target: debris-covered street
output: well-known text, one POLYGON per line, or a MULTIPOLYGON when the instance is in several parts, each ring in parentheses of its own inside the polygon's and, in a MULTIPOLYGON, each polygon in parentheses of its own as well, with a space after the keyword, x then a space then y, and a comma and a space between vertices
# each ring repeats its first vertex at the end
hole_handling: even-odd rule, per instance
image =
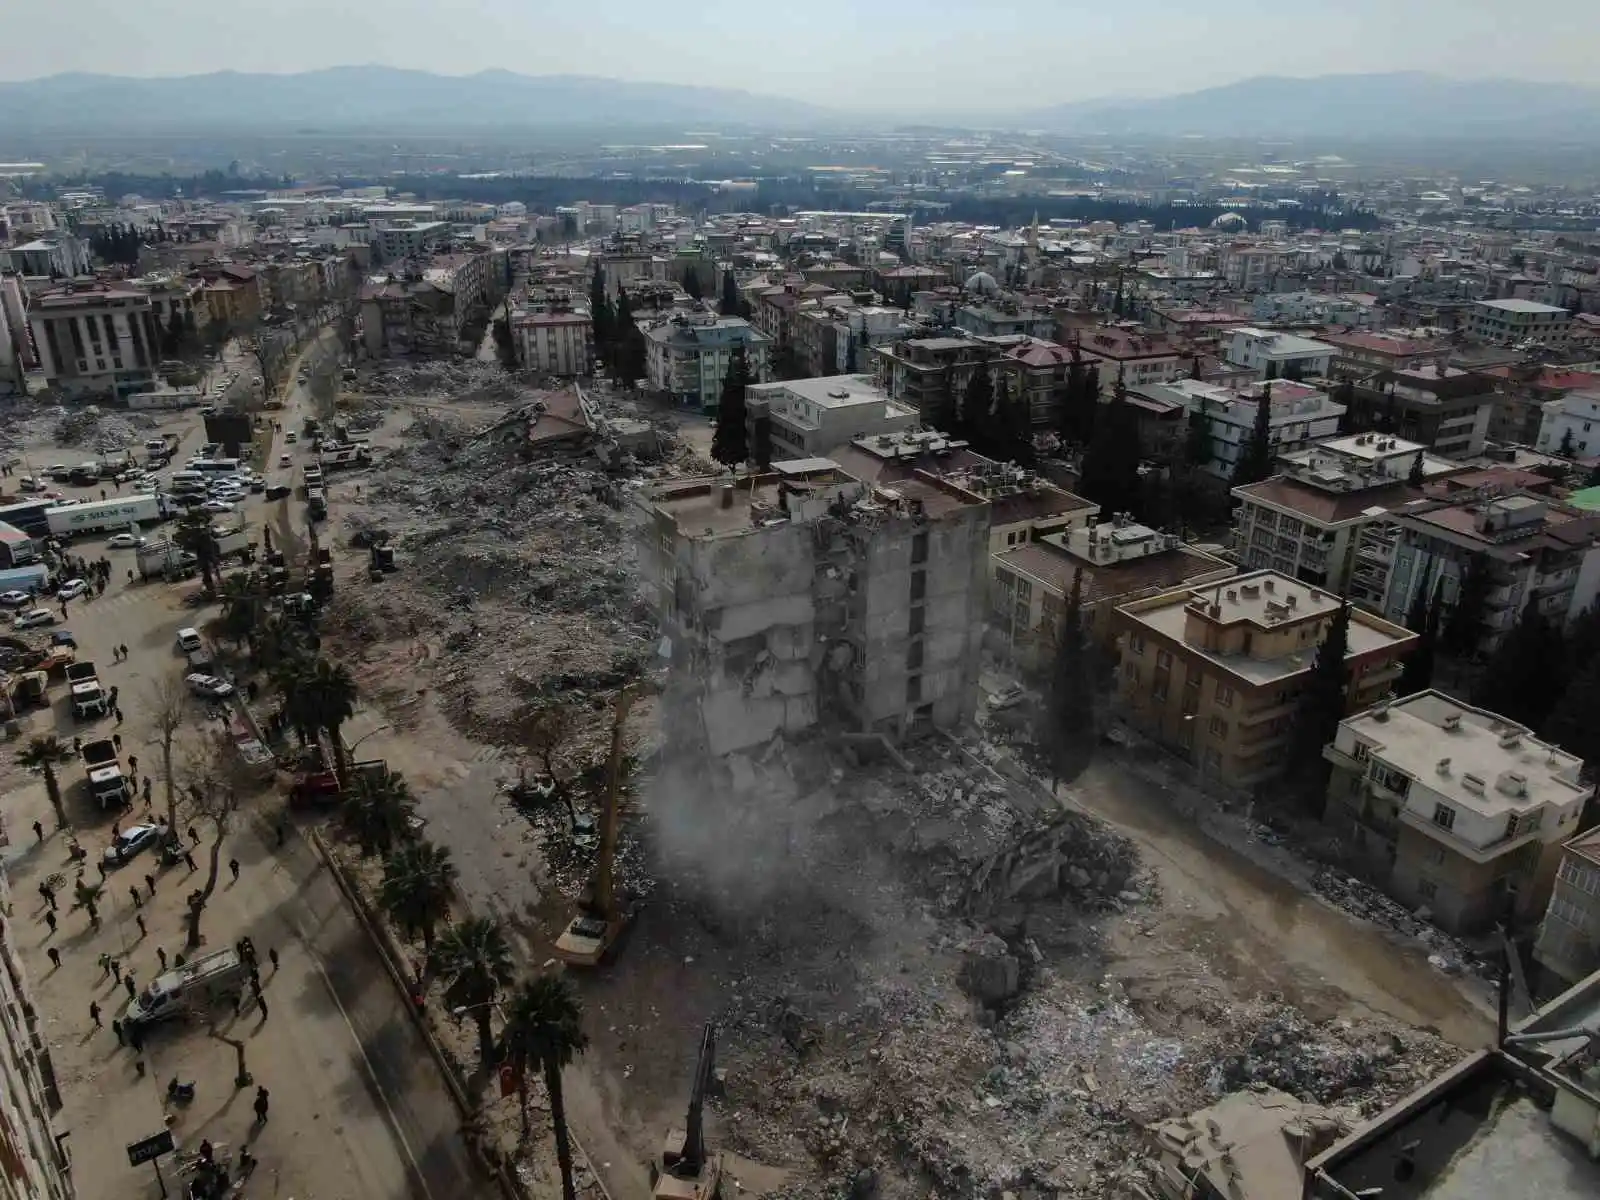
MULTIPOLYGON (((1317 893, 1309 867, 1110 749, 1056 800, 977 733, 964 746, 936 737, 909 761, 816 737, 737 762, 727 783, 657 769, 654 710, 641 704, 629 725, 629 747, 643 762, 624 832, 624 874, 646 901, 615 963, 582 981, 592 1041, 568 1100, 575 1129, 618 1195, 631 1195, 664 1130, 680 1122, 701 1024, 720 1027, 714 1143, 786 1172, 785 1195, 1059 1195, 1101 1197, 1142 1176, 1143 1126, 1255 1081, 1347 1110, 1352 1121, 1400 1095, 1488 1035, 1483 990, 1446 948, 1348 914, 1361 902, 1335 877, 1317 893)), ((653 420, 661 454, 601 462, 582 440, 566 439, 560 399, 511 386, 495 367, 473 363, 364 371, 348 413, 375 446, 375 470, 335 480, 332 536, 344 546, 386 529, 404 567, 378 584, 352 571, 324 625, 364 687, 370 745, 411 777, 434 838, 454 849, 468 898, 499 910, 536 966, 582 885, 594 848, 557 807, 516 806, 515 781, 540 765, 522 743, 527 713, 556 700, 580 716, 555 757, 574 774, 602 756, 614 690, 651 666, 657 635, 634 579, 624 497, 640 481, 708 472, 668 419, 601 396, 604 411, 653 420)))

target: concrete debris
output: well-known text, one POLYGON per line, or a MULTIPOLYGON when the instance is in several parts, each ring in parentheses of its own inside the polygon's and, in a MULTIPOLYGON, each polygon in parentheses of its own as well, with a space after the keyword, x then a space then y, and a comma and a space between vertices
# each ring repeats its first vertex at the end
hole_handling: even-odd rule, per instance
POLYGON ((1064 899, 1081 911, 1105 910, 1126 889, 1136 866, 1136 855, 1131 843, 1095 820, 1067 811, 1026 831, 980 865, 973 875, 965 907, 969 915, 991 917, 1039 902, 1064 899))
POLYGON ((109 453, 139 448, 156 424, 154 417, 139 413, 110 411, 91 405, 71 408, 60 406, 37 409, 21 419, 13 435, 19 443, 34 443, 47 436, 56 446, 109 453))
POLYGON ((1427 948, 1429 964, 1444 974, 1453 975, 1470 972, 1486 979, 1497 978, 1498 964, 1493 958, 1476 953, 1457 939, 1366 883, 1334 867, 1325 866, 1318 869, 1311 883, 1318 894, 1346 912, 1420 942, 1427 948))

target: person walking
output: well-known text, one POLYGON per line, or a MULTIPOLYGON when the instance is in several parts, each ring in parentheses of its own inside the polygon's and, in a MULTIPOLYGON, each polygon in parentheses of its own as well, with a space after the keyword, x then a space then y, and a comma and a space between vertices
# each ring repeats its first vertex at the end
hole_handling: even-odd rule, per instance
POLYGON ((193 825, 190 825, 186 831, 188 837, 194 845, 198 846, 201 840, 193 825))
POLYGON ((163 972, 167 969, 168 957, 164 947, 156 947, 156 953, 161 969, 163 972))
POLYGON ((186 850, 183 856, 189 871, 192 873, 198 869, 194 859, 192 852, 186 850))
POLYGON ((60 959, 60 950, 52 945, 46 952, 54 968, 59 968, 61 964, 60 959))
POLYGON ((120 647, 121 654, 124 661, 127 661, 129 654, 128 648, 124 643, 120 647))
POLYGON ((102 967, 102 979, 109 976, 110 970, 110 954, 102 952, 96 963, 102 967))
POLYGON ((122 746, 122 739, 120 734, 115 734, 114 732, 113 739, 114 747, 118 754, 120 754, 122 746))
POLYGON ((89 1008, 89 1014, 96 1028, 103 1028, 103 1024, 101 1020, 101 1010, 98 1003, 91 1001, 89 1008))
POLYGON ((130 1001, 136 997, 136 987, 133 974, 131 971, 123 977, 123 983, 130 1001))
POLYGON ((279 967, 279 954, 275 948, 269 948, 268 957, 275 974, 279 967))
POLYGON ((50 934, 53 935, 57 929, 58 919, 55 910, 49 910, 44 915, 44 919, 49 929, 50 934))
POLYGON ((43 825, 39 820, 35 820, 32 825, 33 831, 35 832, 37 841, 41 843, 44 839, 43 825))
POLYGON ((258 1124, 265 1124, 268 1118, 269 1104, 269 1091, 264 1087, 258 1087, 253 1107, 258 1124))
POLYGON ((114 722, 119 727, 123 720, 123 713, 119 706, 113 708, 114 722))
POLYGON ((145 919, 142 914, 136 914, 134 919, 139 930, 141 939, 147 936, 147 929, 145 919))
POLYGON ((119 1046, 125 1044, 123 1026, 120 1020, 114 1019, 111 1024, 112 1031, 116 1037, 119 1046))
POLYGON ((139 893, 136 886, 130 885, 129 889, 131 900, 136 908, 142 908, 142 898, 139 893))
POLYGON ((238 882, 240 871, 240 862, 235 858, 231 858, 227 864, 234 882, 238 882))
POLYGON ((136 774, 138 770, 138 758, 134 755, 129 755, 128 761, 130 772, 136 774))
POLYGON ((144 878, 148 888, 150 896, 154 896, 156 892, 156 880, 154 874, 146 874, 144 878))
POLYGON ((142 788, 145 805, 148 810, 152 801, 152 779, 147 775, 142 782, 142 788))
POLYGON ((121 984, 121 972, 119 959, 113 956, 109 960, 109 969, 112 976, 117 984, 121 984))
POLYGON ((110 704, 114 707, 118 704, 119 694, 119 687, 113 684, 108 691, 108 699, 110 704))

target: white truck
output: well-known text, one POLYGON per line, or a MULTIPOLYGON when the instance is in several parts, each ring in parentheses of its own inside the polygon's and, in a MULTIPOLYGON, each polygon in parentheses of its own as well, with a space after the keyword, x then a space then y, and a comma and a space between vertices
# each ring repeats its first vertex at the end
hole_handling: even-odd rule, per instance
POLYGON ((131 791, 128 780, 121 770, 119 757, 111 740, 107 738, 88 742, 81 747, 90 792, 102 808, 121 807, 131 801, 131 791))
POLYGON ((157 523, 167 518, 168 512, 162 498, 154 494, 143 494, 68 505, 58 505, 46 510, 44 515, 49 532, 59 538, 108 531, 122 531, 133 525, 157 523))
POLYGON ((109 707, 107 694, 98 681, 96 665, 91 661, 80 660, 67 665, 66 676, 70 691, 73 714, 77 720, 105 717, 109 707))
POLYGON ((222 999, 234 997, 240 993, 249 972, 237 947, 227 947, 200 956, 160 974, 129 1003, 123 1018, 127 1023, 146 1025, 194 1011, 204 1011, 222 999))
POLYGON ((148 542, 137 549, 137 568, 142 579, 186 577, 197 568, 196 557, 167 538, 148 542))

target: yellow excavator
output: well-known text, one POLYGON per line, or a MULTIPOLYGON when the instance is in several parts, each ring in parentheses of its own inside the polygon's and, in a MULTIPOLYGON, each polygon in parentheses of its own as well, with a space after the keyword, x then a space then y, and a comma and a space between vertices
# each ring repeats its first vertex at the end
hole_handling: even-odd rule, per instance
POLYGON ((555 943, 554 954, 557 959, 572 966, 595 967, 609 957, 632 917, 632 911, 618 901, 615 866, 620 817, 619 813, 624 733, 628 714, 638 695, 638 685, 631 684, 621 689, 616 698, 606 780, 606 788, 600 826, 600 845, 595 875, 578 904, 578 911, 555 943))
POLYGON ((705 1027, 691 1092, 685 1129, 668 1132, 659 1164, 652 1164, 652 1200, 719 1200, 723 1165, 721 1155, 707 1151, 704 1133, 703 1110, 705 1097, 710 1088, 714 1066, 715 1027, 709 1022, 705 1027))

